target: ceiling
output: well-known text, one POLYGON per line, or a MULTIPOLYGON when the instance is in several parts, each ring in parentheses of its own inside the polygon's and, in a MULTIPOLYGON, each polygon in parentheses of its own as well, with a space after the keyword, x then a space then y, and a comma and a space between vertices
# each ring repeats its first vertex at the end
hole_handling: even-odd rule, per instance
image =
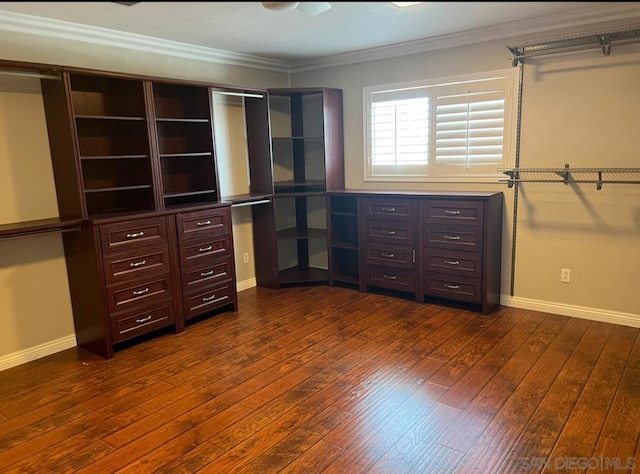
MULTIPOLYGON (((474 32, 492 32, 495 36, 501 29, 506 33, 536 31, 604 18, 608 12, 621 15, 621 7, 640 2, 428 2, 405 8, 394 7, 390 2, 331 2, 332 8, 318 15, 309 16, 299 10, 273 11, 265 9, 260 2, 139 2, 131 7, 112 2, 0 2, 0 17, 6 12, 73 23, 56 25, 60 28, 77 29, 75 24, 85 25, 213 49, 254 56, 294 65, 315 59, 359 51, 474 32)), ((24 16, 23 23, 30 19, 24 16)))

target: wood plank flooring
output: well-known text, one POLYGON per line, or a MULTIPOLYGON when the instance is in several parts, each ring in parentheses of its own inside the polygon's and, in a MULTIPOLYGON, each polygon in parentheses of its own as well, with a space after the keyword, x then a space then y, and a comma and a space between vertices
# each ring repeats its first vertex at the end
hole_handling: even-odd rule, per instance
POLYGON ((344 289, 321 286, 272 290, 256 288, 239 293, 239 311, 222 313, 194 322, 181 334, 166 333, 118 350, 114 358, 106 361, 77 347, 0 373, 0 472, 167 473, 389 473, 640 472, 640 375, 640 344, 639 329, 506 307, 488 316, 468 311, 344 289))

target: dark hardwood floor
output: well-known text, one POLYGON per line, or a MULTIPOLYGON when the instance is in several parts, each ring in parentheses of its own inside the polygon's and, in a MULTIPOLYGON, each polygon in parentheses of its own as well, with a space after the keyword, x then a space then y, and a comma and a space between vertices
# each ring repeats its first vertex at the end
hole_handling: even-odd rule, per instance
POLYGON ((168 333, 119 350, 111 361, 74 348, 0 373, 0 473, 16 472, 253 473, 396 473, 633 472, 633 464, 640 464, 640 341, 638 329, 506 307, 490 315, 325 286, 278 290, 252 289, 239 293, 239 311, 223 313, 189 325, 183 334, 168 333))

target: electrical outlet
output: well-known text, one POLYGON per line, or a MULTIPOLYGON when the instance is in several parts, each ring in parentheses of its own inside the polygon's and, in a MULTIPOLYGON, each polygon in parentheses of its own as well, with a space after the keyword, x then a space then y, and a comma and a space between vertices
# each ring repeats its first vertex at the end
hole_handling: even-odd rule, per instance
POLYGON ((560 281, 564 283, 570 283, 571 279, 571 270, 569 269, 561 269, 561 274, 560 281))
POLYGON ((249 262, 249 253, 246 253, 246 251, 243 255, 243 260, 244 264, 248 264, 249 262))

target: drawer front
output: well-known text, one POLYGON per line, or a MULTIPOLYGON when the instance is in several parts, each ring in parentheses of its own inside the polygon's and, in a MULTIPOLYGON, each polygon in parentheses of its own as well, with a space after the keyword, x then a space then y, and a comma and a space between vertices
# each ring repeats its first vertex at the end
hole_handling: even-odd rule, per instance
POLYGON ((402 291, 413 292, 415 288, 415 273, 410 270, 401 269, 389 267, 366 266, 364 270, 364 277, 366 286, 373 286, 402 291))
POLYGON ((155 247, 146 251, 142 250, 120 254, 107 255, 103 260, 104 264, 105 276, 107 284, 115 283, 133 278, 144 277, 156 273, 164 273, 169 272, 169 254, 167 245, 160 247, 155 247))
POLYGON ((171 284, 169 275, 164 275, 142 282, 130 282, 126 284, 115 285, 107 288, 109 309, 111 313, 129 309, 138 305, 156 302, 163 300, 171 296, 171 284))
POLYGON ((231 241, 230 234, 224 234, 203 239, 185 242, 181 243, 179 247, 181 266, 182 268, 192 265, 199 265, 201 262, 208 261, 213 258, 228 256, 231 254, 231 241))
POLYGON ((204 289, 196 292, 183 295, 183 305, 185 320, 229 304, 233 303, 232 290, 230 286, 234 282, 229 282, 229 284, 217 286, 209 289, 204 289))
POLYGON ((365 220, 365 239, 369 241, 387 242, 396 244, 413 246, 415 241, 415 228, 413 222, 391 221, 365 220))
POLYGON ((203 211, 179 214, 176 216, 176 220, 178 228, 178 239, 181 240, 222 234, 230 232, 229 212, 227 208, 220 208, 203 211))
POLYGON ((483 239, 482 228, 473 226, 463 226, 445 225, 425 224, 424 230, 425 240, 425 245, 431 247, 455 249, 460 250, 480 252, 482 249, 483 239))
POLYGON ((161 305, 157 305, 144 310, 140 309, 114 317, 109 318, 112 334, 113 342, 119 342, 150 332, 157 329, 171 325, 175 322, 173 311, 173 303, 170 301, 161 305))
POLYGON ((411 200, 401 199, 388 199, 362 199, 363 207, 362 212, 365 217, 374 217, 384 219, 398 219, 413 222, 414 216, 415 202, 411 200))
POLYGON ((193 267, 189 267, 181 271, 182 279, 182 285, 183 291, 190 291, 193 289, 208 286, 216 285, 232 279, 235 271, 232 267, 230 257, 214 260, 206 264, 193 267))
POLYGON ((482 259, 480 254, 467 252, 459 252, 443 249, 436 249, 426 248, 424 251, 425 270, 437 273, 463 275, 473 278, 481 278, 482 274, 482 259))
POLYGON ((125 251, 157 244, 167 244, 167 226, 165 217, 152 218, 101 225, 99 229, 103 253, 111 253, 125 251))
POLYGON ((425 283, 424 292, 428 295, 474 303, 481 303, 481 283, 479 279, 474 279, 466 278, 455 275, 449 275, 425 273, 424 278, 425 283))
POLYGON ((413 268, 413 248, 409 247, 378 243, 365 243, 364 250, 364 263, 368 264, 409 268, 413 268))
POLYGON ((483 214, 484 206, 483 202, 475 201, 450 201, 430 200, 424 202, 423 213, 423 219, 427 222, 437 223, 452 222, 468 225, 481 225, 483 222, 483 214))

